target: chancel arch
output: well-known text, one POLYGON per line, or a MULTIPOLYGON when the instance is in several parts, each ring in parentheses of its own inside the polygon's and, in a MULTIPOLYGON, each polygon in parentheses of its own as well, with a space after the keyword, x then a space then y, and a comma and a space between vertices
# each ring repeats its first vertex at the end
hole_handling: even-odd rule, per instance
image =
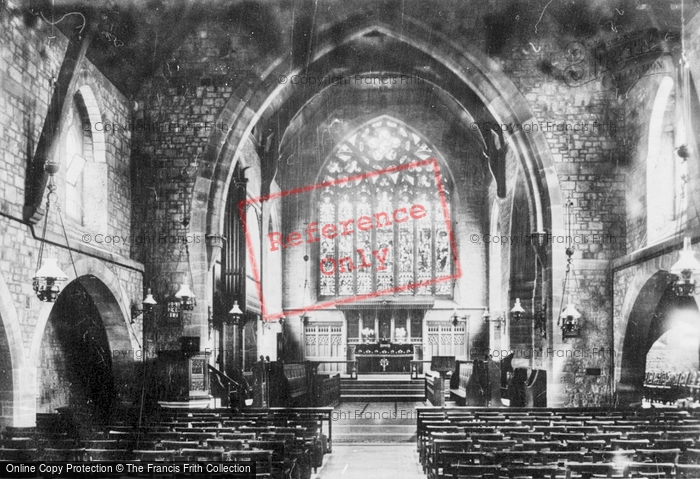
MULTIPOLYGON (((226 133, 216 132, 211 135, 209 147, 200 168, 192 210, 207 213, 193 216, 194 227, 217 235, 219 220, 223 212, 220 198, 230 182, 231 165, 235 163, 243 152, 242 145, 254 129, 276 132, 278 138, 282 137, 289 122, 313 96, 322 93, 331 93, 331 88, 321 85, 299 89, 291 85, 271 84, 267 87, 243 91, 232 99, 219 118, 222 123, 233 126, 226 133)), ((526 101, 511 82, 495 68, 490 67, 490 61, 477 52, 454 50, 448 41, 414 20, 409 20, 415 28, 410 36, 404 33, 404 26, 395 25, 385 19, 371 17, 360 22, 340 23, 334 31, 333 38, 320 37, 317 51, 308 68, 321 76, 325 68, 322 59, 336 48, 362 39, 364 35, 374 32, 426 54, 452 74, 484 104, 488 112, 500 123, 525 123, 534 116, 526 101)), ((541 130, 527 133, 517 132, 506 136, 506 141, 520 164, 528 193, 527 201, 532 203, 533 230, 563 232, 563 216, 557 178, 548 146, 541 130)), ((559 283, 565 262, 563 251, 551 249, 544 265, 544 272, 554 279, 546 284, 559 283), (550 254, 559 259, 553 264, 550 254)), ((267 72, 271 78, 284 74, 294 74, 283 59, 267 72)), ((266 160, 275 163, 273 170, 279 179, 279 167, 291 161, 286 154, 266 160)), ((459 284, 459 297, 463 302, 475 289, 459 284)), ((481 295, 468 306, 482 311, 486 301, 485 296, 481 295)), ((301 285, 290 297, 300 298, 306 293, 301 285)), ((549 290, 544 294, 554 296, 552 303, 559 303, 558 292, 549 290)), ((443 307, 452 311, 455 305, 443 307)), ((325 135, 326 142, 332 135, 325 135)))

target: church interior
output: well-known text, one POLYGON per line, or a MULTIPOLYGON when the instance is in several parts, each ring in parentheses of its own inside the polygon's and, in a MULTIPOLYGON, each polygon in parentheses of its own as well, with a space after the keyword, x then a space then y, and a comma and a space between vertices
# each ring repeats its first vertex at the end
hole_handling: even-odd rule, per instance
POLYGON ((697 280, 700 275, 700 102, 700 2, 696 0, 98 0, 3 0, 0 13, 0 461, 182 461, 254 464, 253 477, 324 479, 339 477, 466 478, 700 477, 700 316, 697 280))

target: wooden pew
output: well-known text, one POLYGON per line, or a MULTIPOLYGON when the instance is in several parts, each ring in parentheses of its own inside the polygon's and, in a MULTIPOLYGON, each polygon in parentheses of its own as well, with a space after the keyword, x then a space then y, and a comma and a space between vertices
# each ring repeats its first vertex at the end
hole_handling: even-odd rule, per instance
POLYGON ((450 380, 450 399, 456 402, 458 406, 473 405, 467 403, 467 389, 470 382, 474 367, 474 361, 456 361, 455 368, 450 380))
POLYGON ((444 390, 446 381, 437 373, 431 372, 427 372, 425 375, 425 399, 433 406, 443 406, 445 403, 445 392, 444 390))
POLYGON ((457 360, 450 382, 449 389, 451 399, 461 406, 480 406, 501 407, 501 376, 499 363, 479 360, 469 361, 457 360))
POLYGON ((273 407, 308 407, 313 405, 313 395, 310 369, 311 367, 310 363, 298 363, 284 364, 280 362, 273 362, 270 368, 271 381, 270 394, 270 402, 273 407))

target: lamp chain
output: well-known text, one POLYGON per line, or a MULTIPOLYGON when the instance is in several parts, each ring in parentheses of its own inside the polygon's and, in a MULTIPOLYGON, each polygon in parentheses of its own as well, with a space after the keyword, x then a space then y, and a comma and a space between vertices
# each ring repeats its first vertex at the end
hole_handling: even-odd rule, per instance
POLYGON ((190 283, 192 288, 194 288, 194 283, 191 264, 190 258, 189 247, 186 241, 185 243, 185 250, 187 258, 188 268, 190 279, 190 283))
POLYGON ((46 232, 48 224, 48 220, 51 204, 51 197, 55 195, 56 186, 54 180, 53 175, 50 175, 47 187, 48 191, 46 202, 46 211, 44 217, 44 221, 42 234, 42 238, 39 249, 37 271, 41 268, 42 264, 43 255, 45 247, 46 241, 46 232))
POLYGON ((75 280, 80 283, 79 277, 75 263, 72 250, 70 246, 69 241, 63 219, 60 206, 57 204, 56 208, 60 221, 63 233, 66 243, 66 247, 69 253, 70 260, 74 271, 75 276, 75 280))
POLYGON ((571 210, 573 203, 570 195, 566 203, 567 211, 567 226, 568 236, 567 240, 571 238, 572 242, 566 249, 567 261, 563 291, 559 313, 557 320, 557 326, 561 326, 561 316, 564 306, 566 300, 568 300, 569 290, 569 283, 573 268, 572 268, 574 249, 572 235, 572 214, 571 210))
MULTIPOLYGON (((571 255, 569 255, 567 261, 567 265, 565 275, 563 292, 559 311, 559 315, 557 319, 557 326, 561 326, 561 313, 564 309, 565 300, 568 294, 570 274, 571 273, 572 259, 571 255)), ((568 253, 568 247, 567 249, 567 255, 568 253)))

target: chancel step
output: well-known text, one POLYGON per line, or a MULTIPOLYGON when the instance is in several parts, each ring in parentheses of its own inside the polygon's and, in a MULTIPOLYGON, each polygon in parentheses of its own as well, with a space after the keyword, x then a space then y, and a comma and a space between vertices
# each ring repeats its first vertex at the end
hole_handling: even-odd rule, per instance
POLYGON ((422 401, 425 395, 424 388, 424 380, 396 379, 364 379, 361 378, 357 380, 345 379, 341 380, 341 401, 353 401, 380 402, 391 401, 395 402, 408 401, 422 401))

